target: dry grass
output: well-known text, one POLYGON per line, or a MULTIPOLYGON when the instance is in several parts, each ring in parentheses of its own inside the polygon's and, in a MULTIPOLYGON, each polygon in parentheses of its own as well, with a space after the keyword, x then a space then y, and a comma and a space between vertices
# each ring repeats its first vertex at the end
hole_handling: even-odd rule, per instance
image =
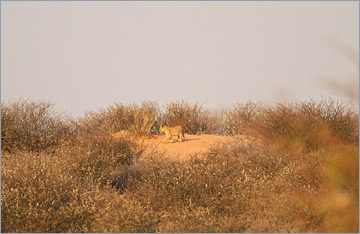
POLYGON ((358 114, 348 105, 328 99, 299 103, 281 103, 268 107, 250 101, 243 104, 238 103, 224 118, 213 118, 210 112, 197 104, 192 104, 182 101, 168 104, 164 112, 160 112, 157 104, 150 102, 129 105, 115 104, 104 110, 87 114, 82 118, 71 122, 53 112, 50 104, 25 101, 2 104, 1 223, 1 232, 359 232, 359 147, 358 143, 359 135, 358 114), (114 138, 111 134, 125 129, 135 135, 145 135, 155 131, 158 123, 183 124, 189 128, 193 134, 212 133, 234 135, 244 133, 256 136, 258 140, 246 145, 240 137, 234 136, 227 142, 213 146, 203 155, 195 155, 188 161, 173 161, 154 151, 148 157, 138 160, 145 150, 130 138, 114 138), (50 140, 45 144, 40 144, 36 141, 44 138, 50 140))

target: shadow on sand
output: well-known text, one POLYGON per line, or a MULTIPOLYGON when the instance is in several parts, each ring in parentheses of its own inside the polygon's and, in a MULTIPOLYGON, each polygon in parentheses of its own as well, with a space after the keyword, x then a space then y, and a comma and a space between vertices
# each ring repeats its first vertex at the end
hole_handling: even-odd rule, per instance
MULTIPOLYGON (((162 134, 153 134, 153 138, 161 140, 165 138, 165 134, 161 135, 162 134)), ((201 140, 201 138, 194 138, 190 139, 186 138, 184 138, 183 137, 182 142, 191 141, 197 140, 201 140)), ((174 144, 176 142, 178 142, 178 138, 175 136, 174 138, 173 136, 173 140, 174 144)))
POLYGON ((202 138, 197 138, 189 139, 183 138, 182 140, 183 142, 196 140, 200 140, 202 138))
MULTIPOLYGON (((181 143, 191 141, 197 140, 201 140, 201 138, 186 139, 183 138, 181 143)), ((173 142, 172 143, 176 143, 179 142, 178 139, 174 139, 173 137, 173 142)), ((167 140, 166 143, 171 143, 169 140, 167 140)))

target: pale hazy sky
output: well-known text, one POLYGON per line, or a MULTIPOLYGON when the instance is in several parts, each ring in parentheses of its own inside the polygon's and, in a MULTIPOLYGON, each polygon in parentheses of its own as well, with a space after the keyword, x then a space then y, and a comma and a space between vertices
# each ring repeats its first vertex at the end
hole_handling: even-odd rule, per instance
POLYGON ((358 67, 344 55, 345 48, 358 54, 359 48, 359 2, 225 2, 1 2, 1 99, 6 100, 13 97, 21 97, 53 101, 57 109, 67 111, 76 116, 105 107, 115 102, 140 102, 144 100, 157 101, 161 104, 171 101, 183 99, 193 102, 206 103, 205 107, 214 108, 226 106, 249 99, 269 103, 281 100, 306 100, 329 95, 342 99, 324 84, 324 77, 344 82, 360 77, 358 67))

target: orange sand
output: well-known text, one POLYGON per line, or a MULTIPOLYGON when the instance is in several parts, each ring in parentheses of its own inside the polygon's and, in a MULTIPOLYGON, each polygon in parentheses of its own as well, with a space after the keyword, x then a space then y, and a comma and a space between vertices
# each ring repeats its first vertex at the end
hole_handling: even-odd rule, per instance
MULTIPOLYGON (((218 143, 225 142, 229 140, 234 139, 234 137, 223 136, 211 135, 191 135, 185 134, 185 139, 181 142, 177 142, 177 136, 173 137, 173 144, 168 140, 164 143, 160 142, 164 137, 165 139, 165 135, 153 135, 153 139, 140 139, 139 142, 145 146, 146 150, 145 155, 150 153, 155 150, 157 152, 164 153, 164 156, 175 159, 184 160, 189 159, 192 154, 206 152, 210 146, 218 143)), ((237 139, 244 141, 245 143, 250 140, 248 136, 237 136, 237 139)))

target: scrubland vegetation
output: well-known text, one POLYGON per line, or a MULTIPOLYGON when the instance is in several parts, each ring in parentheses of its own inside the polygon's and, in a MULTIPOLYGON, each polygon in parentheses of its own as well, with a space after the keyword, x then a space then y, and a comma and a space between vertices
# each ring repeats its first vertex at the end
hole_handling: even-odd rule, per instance
POLYGON ((359 114, 351 105, 326 98, 321 100, 296 103, 276 103, 270 106, 250 101, 237 104, 217 115, 199 104, 180 101, 161 106, 154 102, 144 102, 140 104, 128 104, 116 103, 103 110, 86 113, 82 118, 74 119, 55 111, 53 104, 19 99, 1 103, 1 232, 355 232, 359 232, 359 114), (149 155, 144 155, 144 147, 135 140, 124 137, 115 138, 110 134, 124 130, 136 136, 147 136, 156 132, 161 124, 175 125, 179 124, 187 127, 186 134, 213 134, 230 136, 228 141, 211 146, 206 154, 193 154, 190 160, 179 161, 163 158, 161 152, 152 151, 149 155), (252 136, 255 140, 245 145, 239 134, 252 136))

